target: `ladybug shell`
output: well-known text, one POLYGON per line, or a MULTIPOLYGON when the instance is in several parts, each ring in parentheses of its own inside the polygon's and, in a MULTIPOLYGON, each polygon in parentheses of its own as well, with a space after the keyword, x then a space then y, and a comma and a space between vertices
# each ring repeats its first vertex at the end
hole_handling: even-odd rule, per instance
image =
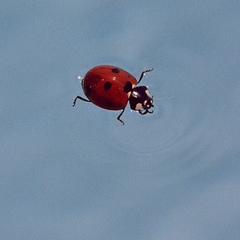
POLYGON ((96 105, 102 108, 110 110, 119 110, 124 109, 127 104, 132 90, 137 84, 136 78, 129 73, 122 69, 114 66, 105 65, 101 65, 93 68, 88 71, 85 76, 82 82, 83 91, 89 100, 96 105))

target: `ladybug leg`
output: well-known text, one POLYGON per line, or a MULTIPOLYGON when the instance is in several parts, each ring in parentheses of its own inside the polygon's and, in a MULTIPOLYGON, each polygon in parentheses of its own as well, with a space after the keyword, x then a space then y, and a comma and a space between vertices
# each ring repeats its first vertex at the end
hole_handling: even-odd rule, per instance
POLYGON ((152 114, 154 111, 144 110, 146 111, 139 110, 138 112, 142 115, 144 115, 148 113, 152 114))
POLYGON ((155 111, 152 110, 153 111, 149 111, 147 112, 151 114, 155 111))
POLYGON ((138 112, 142 115, 144 115, 148 113, 148 111, 146 109, 145 111, 139 110, 138 112))
POLYGON ((124 112, 125 110, 125 108, 124 108, 117 118, 117 120, 119 120, 124 126, 124 123, 120 118, 124 112))
POLYGON ((153 70, 153 68, 149 69, 148 69, 142 72, 138 81, 138 84, 140 82, 145 74, 145 73, 149 72, 153 70))
POLYGON ((79 99, 83 101, 90 102, 92 101, 86 99, 79 96, 78 96, 74 99, 72 107, 73 105, 73 108, 76 104, 77 99, 79 99))

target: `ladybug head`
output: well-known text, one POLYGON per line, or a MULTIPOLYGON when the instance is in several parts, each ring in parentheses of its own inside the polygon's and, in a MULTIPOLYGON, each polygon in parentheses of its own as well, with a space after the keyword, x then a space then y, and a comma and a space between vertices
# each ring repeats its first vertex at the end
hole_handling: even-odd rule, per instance
POLYGON ((148 88, 144 86, 140 86, 132 89, 131 94, 129 98, 129 101, 131 109, 139 111, 140 115, 141 114, 153 113, 153 111, 149 111, 150 108, 153 107, 153 99, 149 92, 148 88))

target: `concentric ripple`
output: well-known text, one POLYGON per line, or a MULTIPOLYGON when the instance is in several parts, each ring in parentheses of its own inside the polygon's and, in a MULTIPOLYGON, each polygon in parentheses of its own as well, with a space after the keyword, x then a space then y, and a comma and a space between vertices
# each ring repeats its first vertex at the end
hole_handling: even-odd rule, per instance
MULTIPOLYGON (((154 102, 154 113, 142 116, 136 112, 130 112, 128 108, 123 115, 122 118, 126 125, 122 126, 119 122, 119 126, 113 121, 109 121, 108 135, 110 147, 114 149, 118 149, 125 152, 136 152, 139 154, 159 152, 168 148, 172 148, 177 144, 186 139, 197 129, 202 125, 204 114, 199 112, 199 106, 197 107, 192 102, 188 103, 184 101, 179 101, 175 98, 168 98, 154 102)), ((200 110, 204 112, 204 109, 200 110)))

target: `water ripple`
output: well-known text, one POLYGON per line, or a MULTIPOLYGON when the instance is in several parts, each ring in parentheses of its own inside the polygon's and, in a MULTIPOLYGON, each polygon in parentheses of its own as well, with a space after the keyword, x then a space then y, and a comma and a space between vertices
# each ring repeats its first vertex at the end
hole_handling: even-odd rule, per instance
POLYGON ((108 135, 110 147, 114 149, 117 149, 128 153, 133 152, 140 154, 156 153, 173 147, 177 144, 188 138, 188 136, 195 132, 203 122, 204 114, 199 112, 199 107, 197 107, 191 103, 187 104, 183 101, 179 101, 175 98, 169 98, 159 101, 155 101, 155 109, 154 114, 150 115, 142 116, 137 113, 126 110, 122 118, 125 122, 125 126, 116 125, 117 122, 109 121, 108 135))

